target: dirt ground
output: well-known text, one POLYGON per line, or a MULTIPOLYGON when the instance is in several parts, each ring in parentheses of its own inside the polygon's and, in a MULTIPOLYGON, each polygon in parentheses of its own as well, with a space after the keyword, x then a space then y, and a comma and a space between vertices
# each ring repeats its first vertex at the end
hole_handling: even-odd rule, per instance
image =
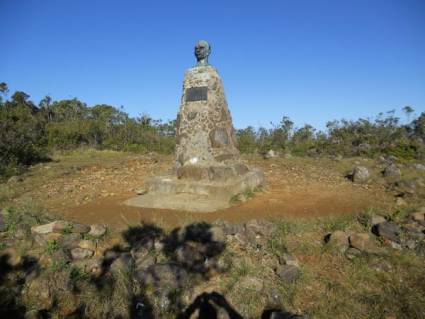
POLYGON ((9 187, 15 192, 14 201, 18 203, 28 202, 39 205, 54 213, 73 220, 89 224, 94 223, 103 223, 115 228, 120 228, 143 221, 159 223, 165 227, 174 227, 188 222, 199 221, 211 222, 217 219, 223 219, 235 222, 241 222, 256 218, 291 218, 298 217, 307 218, 354 213, 369 209, 382 209, 394 204, 394 197, 386 191, 383 181, 377 178, 366 184, 356 184, 344 178, 344 173, 354 165, 365 162, 361 165, 373 166, 373 161, 364 159, 346 159, 338 161, 327 158, 317 159, 292 157, 288 159, 280 158, 265 160, 256 155, 242 158, 249 166, 262 168, 266 174, 267 188, 247 201, 238 203, 227 209, 211 213, 193 213, 177 211, 137 208, 125 206, 122 202, 136 195, 136 190, 143 187, 144 180, 148 177, 166 172, 172 165, 173 157, 153 154, 139 155, 107 151, 97 151, 91 150, 56 156, 52 162, 36 165, 25 175, 23 180, 9 187))

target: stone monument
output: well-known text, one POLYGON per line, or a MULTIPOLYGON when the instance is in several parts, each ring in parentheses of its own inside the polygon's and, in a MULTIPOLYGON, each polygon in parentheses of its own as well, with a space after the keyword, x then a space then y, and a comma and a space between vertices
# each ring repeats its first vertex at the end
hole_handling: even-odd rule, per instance
POLYGON ((197 61, 197 65, 187 70, 183 84, 183 92, 180 109, 177 116, 176 139, 176 160, 172 171, 166 175, 152 178, 146 181, 145 186, 148 193, 131 199, 125 203, 132 206, 206 212, 230 207, 230 199, 235 195, 249 191, 264 184, 264 176, 261 170, 251 169, 241 161, 231 117, 227 104, 221 79, 216 69, 207 62, 211 49, 209 43, 205 41, 199 41, 195 47, 195 54, 197 61))

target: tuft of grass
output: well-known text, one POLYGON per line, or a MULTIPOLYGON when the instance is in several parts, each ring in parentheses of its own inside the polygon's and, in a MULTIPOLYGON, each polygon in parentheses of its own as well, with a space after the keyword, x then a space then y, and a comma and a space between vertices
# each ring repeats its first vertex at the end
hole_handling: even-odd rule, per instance
POLYGON ((59 251, 60 246, 57 240, 51 240, 46 243, 45 251, 48 255, 52 256, 58 249, 59 251))

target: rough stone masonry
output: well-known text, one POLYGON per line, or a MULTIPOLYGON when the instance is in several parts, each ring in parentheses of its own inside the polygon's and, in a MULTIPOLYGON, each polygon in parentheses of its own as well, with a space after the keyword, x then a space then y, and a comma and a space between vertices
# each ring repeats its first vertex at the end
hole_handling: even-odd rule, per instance
POLYGON ((176 160, 172 170, 166 175, 152 178, 146 182, 147 194, 130 199, 125 203, 134 206, 206 212, 230 207, 230 200, 234 195, 248 191, 264 184, 264 175, 259 169, 251 169, 241 161, 231 117, 225 96, 224 89, 221 79, 216 69, 207 63, 211 48, 207 41, 199 41, 195 48, 195 55, 197 59, 197 65, 187 70, 184 79, 180 110, 177 116, 176 139, 176 160))

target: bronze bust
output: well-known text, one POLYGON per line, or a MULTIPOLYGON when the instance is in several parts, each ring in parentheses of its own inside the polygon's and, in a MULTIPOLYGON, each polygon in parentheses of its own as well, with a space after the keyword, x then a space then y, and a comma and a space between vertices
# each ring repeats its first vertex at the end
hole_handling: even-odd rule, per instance
POLYGON ((197 66, 203 66, 208 65, 208 55, 209 57, 211 51, 211 47, 209 43, 208 42, 204 40, 199 40, 195 47, 195 54, 197 61, 197 66))

